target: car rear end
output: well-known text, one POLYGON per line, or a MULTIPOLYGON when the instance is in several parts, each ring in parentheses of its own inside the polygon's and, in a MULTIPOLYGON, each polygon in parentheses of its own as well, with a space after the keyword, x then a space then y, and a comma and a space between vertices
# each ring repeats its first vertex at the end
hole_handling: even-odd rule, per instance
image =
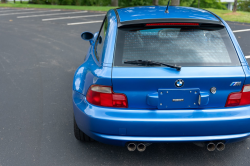
POLYGON ((105 143, 124 146, 129 143, 184 142, 200 142, 219 141, 226 143, 241 140, 250 135, 250 83, 248 78, 249 68, 241 63, 233 40, 224 24, 216 24, 204 21, 198 21, 180 20, 169 22, 152 22, 148 21, 143 23, 125 25, 118 28, 117 37, 113 59, 112 72, 112 86, 93 84, 88 90, 86 97, 81 97, 75 91, 74 98, 80 101, 74 105, 76 120, 85 122, 78 126, 92 138, 105 143), (157 62, 174 66, 182 66, 180 71, 170 67, 141 63, 125 63, 139 61, 146 61, 157 62))

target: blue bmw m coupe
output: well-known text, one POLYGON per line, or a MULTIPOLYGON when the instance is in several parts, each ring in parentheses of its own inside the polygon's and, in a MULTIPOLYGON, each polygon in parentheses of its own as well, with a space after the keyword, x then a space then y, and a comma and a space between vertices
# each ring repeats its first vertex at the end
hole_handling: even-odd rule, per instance
POLYGON ((74 131, 76 139, 87 142, 95 140, 103 143, 124 146, 130 151, 144 151, 148 145, 153 143, 176 142, 190 142, 207 147, 208 151, 223 150, 226 143, 243 140, 250 135, 250 72, 248 64, 234 35, 227 23, 216 15, 208 11, 200 9, 185 7, 148 6, 113 9, 107 12, 99 31, 95 33, 87 32, 82 33, 81 37, 91 44, 84 62, 76 71, 74 76, 73 85, 74 131))

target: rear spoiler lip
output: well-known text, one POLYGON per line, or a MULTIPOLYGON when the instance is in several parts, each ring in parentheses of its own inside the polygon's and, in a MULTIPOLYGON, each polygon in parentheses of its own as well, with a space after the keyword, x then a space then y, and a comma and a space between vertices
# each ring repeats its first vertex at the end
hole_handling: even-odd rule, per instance
POLYGON ((211 24, 216 26, 220 26, 224 27, 224 25, 221 21, 217 21, 202 19, 175 19, 177 18, 173 19, 169 19, 165 18, 167 19, 148 19, 136 20, 120 22, 119 20, 118 24, 118 28, 125 26, 130 26, 131 24, 131 26, 140 24, 155 23, 198 23, 202 25, 203 24, 211 24))
POLYGON ((209 24, 213 24, 219 26, 225 27, 223 23, 219 17, 213 13, 207 10, 203 10, 210 13, 215 16, 218 20, 219 21, 215 21, 206 19, 191 19, 185 18, 187 19, 179 18, 170 18, 152 19, 145 19, 137 20, 125 21, 121 22, 120 19, 119 15, 117 11, 117 9, 113 9, 117 18, 117 24, 118 28, 127 25, 127 26, 132 25, 144 24, 151 23, 176 23, 180 22, 187 23, 192 23, 209 24))

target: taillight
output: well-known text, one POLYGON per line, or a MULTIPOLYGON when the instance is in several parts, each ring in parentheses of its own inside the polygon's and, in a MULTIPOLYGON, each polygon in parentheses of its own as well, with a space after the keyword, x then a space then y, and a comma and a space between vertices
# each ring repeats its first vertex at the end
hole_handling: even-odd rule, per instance
POLYGON ((199 23, 148 23, 150 24, 146 24, 146 26, 199 26, 199 23))
POLYGON ((94 85, 92 85, 89 89, 86 96, 88 102, 94 105, 108 107, 113 107, 126 108, 128 107, 127 98, 125 94, 115 93, 113 92, 112 87, 108 86, 94 85))
POLYGON ((244 85, 241 91, 242 92, 237 92, 229 94, 227 101, 225 106, 228 107, 236 106, 249 105, 250 103, 250 84, 246 85, 244 85))

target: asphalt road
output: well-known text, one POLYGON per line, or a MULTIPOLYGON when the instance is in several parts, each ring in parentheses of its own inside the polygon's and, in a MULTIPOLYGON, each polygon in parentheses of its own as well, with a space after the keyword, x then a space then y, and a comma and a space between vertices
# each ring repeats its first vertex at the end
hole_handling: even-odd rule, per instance
MULTIPOLYGON (((250 165, 250 139, 238 143, 228 144, 223 152, 209 152, 204 148, 198 147, 190 143, 168 144, 154 144, 148 147, 145 152, 130 152, 124 147, 117 147, 96 142, 88 143, 81 143, 74 138, 73 131, 73 119, 71 95, 72 91, 72 83, 74 72, 78 66, 82 64, 87 51, 89 47, 89 43, 80 39, 80 35, 83 31, 98 32, 101 23, 94 23, 79 25, 66 25, 70 23, 85 22, 102 20, 104 16, 98 16, 47 21, 42 21, 42 19, 55 18, 71 16, 87 16, 101 14, 90 12, 85 13, 65 14, 72 11, 47 11, 35 10, 28 14, 28 11, 19 11, 27 14, 6 14, 9 13, 18 13, 13 9, 4 9, 0 8, 0 166, 32 165, 45 166, 56 165, 60 166, 81 165, 179 165, 250 165), (46 14, 51 14, 54 13, 63 13, 60 15, 17 18, 21 16, 26 16, 46 14)), ((234 33, 238 40, 245 55, 250 55, 250 31, 234 33)), ((230 23, 229 24, 233 30, 250 29, 250 24, 230 23)))

